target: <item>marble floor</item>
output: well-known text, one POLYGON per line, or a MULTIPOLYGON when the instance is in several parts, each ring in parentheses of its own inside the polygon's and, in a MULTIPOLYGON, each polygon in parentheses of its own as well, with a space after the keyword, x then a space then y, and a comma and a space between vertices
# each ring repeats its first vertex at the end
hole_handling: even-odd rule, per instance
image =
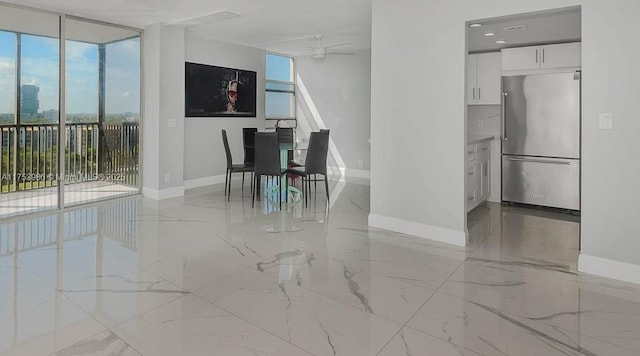
POLYGON ((267 198, 252 209, 249 192, 234 188, 230 203, 224 200, 222 190, 192 190, 183 198, 159 202, 136 198, 0 224, 0 356, 11 355, 171 355, 607 355, 640 355, 640 286, 576 273, 578 225, 576 218, 483 204, 469 214, 469 246, 461 248, 367 227, 369 188, 365 185, 334 183, 328 210, 322 189, 307 209, 295 201, 280 209, 267 198))

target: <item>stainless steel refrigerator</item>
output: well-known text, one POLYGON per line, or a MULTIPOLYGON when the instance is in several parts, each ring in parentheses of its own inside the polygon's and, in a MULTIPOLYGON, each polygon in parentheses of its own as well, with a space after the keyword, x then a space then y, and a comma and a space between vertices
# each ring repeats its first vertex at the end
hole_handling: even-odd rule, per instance
POLYGON ((503 96, 502 110, 502 200, 506 201, 575 210, 580 210, 580 127, 581 123, 580 110, 580 72, 543 74, 502 77, 503 96))

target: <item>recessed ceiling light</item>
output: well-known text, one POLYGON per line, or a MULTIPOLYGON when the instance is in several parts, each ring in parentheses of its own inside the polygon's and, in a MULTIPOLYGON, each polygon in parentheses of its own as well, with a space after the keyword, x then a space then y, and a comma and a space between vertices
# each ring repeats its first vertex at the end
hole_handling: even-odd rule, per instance
POLYGON ((469 27, 473 28, 477 27, 481 27, 483 25, 479 23, 472 23, 474 24, 470 24, 469 27))
POLYGON ((500 40, 496 41, 496 44, 505 44, 508 42, 505 40, 500 40))
POLYGON ((495 36, 495 33, 491 32, 487 33, 486 33, 483 35, 488 37, 491 36, 495 36))

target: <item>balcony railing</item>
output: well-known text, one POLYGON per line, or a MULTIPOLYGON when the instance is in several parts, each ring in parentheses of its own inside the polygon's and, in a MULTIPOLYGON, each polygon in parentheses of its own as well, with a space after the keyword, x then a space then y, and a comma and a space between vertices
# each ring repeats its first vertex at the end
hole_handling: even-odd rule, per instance
POLYGON ((123 122, 124 123, 104 124, 101 131, 98 123, 72 123, 65 125, 64 165, 65 169, 64 177, 59 173, 58 124, 38 124, 0 125, 0 194, 55 186, 61 181, 68 184, 101 180, 124 185, 138 186, 138 149, 139 123, 123 122))

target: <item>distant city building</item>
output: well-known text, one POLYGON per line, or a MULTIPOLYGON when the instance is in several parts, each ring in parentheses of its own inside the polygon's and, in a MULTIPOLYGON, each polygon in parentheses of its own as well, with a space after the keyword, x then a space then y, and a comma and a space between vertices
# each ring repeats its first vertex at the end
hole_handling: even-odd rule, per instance
POLYGON ((44 117, 45 120, 48 121, 57 122, 58 120, 59 114, 58 110, 52 109, 48 110, 43 111, 44 117))
POLYGON ((28 119, 29 118, 34 118, 38 114, 39 104, 38 95, 39 91, 39 87, 35 85, 21 85, 20 90, 20 117, 28 119))

